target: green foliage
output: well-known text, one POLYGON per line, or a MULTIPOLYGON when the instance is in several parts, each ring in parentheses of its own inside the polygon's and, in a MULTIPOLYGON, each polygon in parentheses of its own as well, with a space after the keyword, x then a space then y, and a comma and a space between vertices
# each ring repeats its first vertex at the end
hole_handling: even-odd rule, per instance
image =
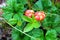
POLYGON ((17 20, 17 25, 20 26, 22 25, 22 23, 19 15, 17 14, 16 14, 12 17, 17 20))
POLYGON ((22 19, 27 22, 29 22, 24 29, 24 32, 28 32, 32 30, 34 28, 39 28, 41 24, 37 21, 35 19, 34 21, 34 16, 31 17, 33 18, 26 17, 28 16, 23 16, 22 19))
POLYGON ((15 26, 18 30, 21 30, 22 32, 25 32, 30 35, 31 37, 34 37, 36 39, 30 38, 24 34, 23 34, 16 30, 16 29, 12 29, 12 40, 57 40, 57 37, 58 35, 57 35, 58 33, 60 33, 60 16, 59 13, 60 13, 60 10, 57 8, 60 5, 56 4, 57 6, 53 5, 53 3, 51 2, 51 0, 30 0, 29 2, 28 0, 7 0, 6 3, 8 5, 6 7, 3 7, 3 15, 2 15, 4 19, 6 19, 8 23, 9 22, 11 25, 15 26), (25 10, 27 10, 30 9, 35 11, 44 11, 46 15, 45 19, 43 21, 41 21, 40 22, 35 20, 35 17, 33 15, 32 18, 29 18, 30 17, 24 16, 24 12, 25 12, 25 10), (47 30, 46 34, 45 34, 45 30, 47 30), (29 8, 29 7, 31 7, 29 8), (41 27, 43 27, 41 28, 41 27), (24 37, 22 38, 22 37, 24 37), (43 31, 44 31, 44 32, 43 31), (56 33, 57 33, 57 34, 56 33))
POLYGON ((40 25, 37 21, 33 21, 35 22, 28 23, 24 29, 24 32, 28 32, 32 30, 34 28, 39 28, 40 26, 40 25))
POLYGON ((43 10, 43 8, 41 0, 39 0, 33 5, 32 9, 35 10, 39 10, 37 11, 43 10))
POLYGON ((29 37, 25 35, 23 39, 24 40, 30 40, 30 38, 29 37))
POLYGON ((60 27, 56 27, 54 28, 58 34, 59 32, 60 34, 60 27))
POLYGON ((28 24, 27 25, 24 29, 24 32, 28 32, 32 30, 34 25, 30 23, 28 24))
POLYGON ((45 36, 46 38, 46 40, 57 40, 57 35, 55 30, 48 30, 45 36))
POLYGON ((17 22, 17 20, 15 19, 11 19, 8 21, 11 25, 15 25, 17 22))
POLYGON ((52 6, 52 4, 51 0, 42 0, 43 6, 46 8, 48 8, 52 6))
POLYGON ((54 22, 55 25, 52 26, 59 27, 60 25, 60 18, 59 20, 60 16, 60 15, 56 15, 54 22))
POLYGON ((49 13, 46 13, 46 17, 43 22, 43 26, 47 29, 56 28, 54 27, 59 27, 60 25, 59 26, 60 22, 60 19, 58 18, 60 18, 58 14, 51 13, 53 14, 49 13))
MULTIPOLYGON (((12 28, 12 40, 21 40, 20 35, 21 37, 21 33, 18 31, 12 28)), ((20 29, 22 28, 17 26, 15 27, 18 27, 20 29)))
MULTIPOLYGON (((12 40, 22 40, 24 38, 21 38, 23 34, 17 30, 13 28, 12 29, 12 40)), ((17 25, 15 27, 20 30, 22 31, 22 30, 26 23, 24 22, 23 21, 22 27, 17 25)))
POLYGON ((36 38, 35 39, 31 38, 31 40, 44 40, 44 34, 42 30, 38 29, 34 29, 33 31, 32 29, 32 36, 36 38))
POLYGON ((22 18, 23 20, 28 22, 32 22, 32 18, 30 18, 26 16, 22 16, 22 18))
POLYGON ((34 27, 33 25, 34 28, 38 28, 42 25, 37 21, 34 21, 33 23, 34 27))
POLYGON ((13 13, 12 13, 7 12, 3 14, 3 17, 7 20, 11 19, 13 15, 13 13))

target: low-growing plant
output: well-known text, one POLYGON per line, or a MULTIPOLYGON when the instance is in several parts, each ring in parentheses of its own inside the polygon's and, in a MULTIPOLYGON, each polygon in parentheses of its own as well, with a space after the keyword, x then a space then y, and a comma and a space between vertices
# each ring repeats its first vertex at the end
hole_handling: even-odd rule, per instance
POLYGON ((53 4, 51 0, 7 0, 6 3, 7 4, 6 7, 3 7, 3 11, 4 13, 2 15, 5 21, 12 27, 13 27, 12 30, 12 40, 59 40, 60 38, 59 33, 60 35, 60 19, 59 10, 58 12, 59 8, 54 5, 53 4))

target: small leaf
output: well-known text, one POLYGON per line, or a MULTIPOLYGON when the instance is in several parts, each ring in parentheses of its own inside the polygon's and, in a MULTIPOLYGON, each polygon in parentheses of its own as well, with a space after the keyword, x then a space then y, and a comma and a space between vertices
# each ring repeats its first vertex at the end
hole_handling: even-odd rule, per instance
POLYGON ((17 20, 15 19, 11 19, 8 21, 11 25, 15 25, 17 22, 17 20))
POLYGON ((22 22, 19 20, 18 19, 17 25, 20 26, 22 25, 22 22))
POLYGON ((18 14, 14 14, 13 18, 19 20, 20 18, 18 14))
POLYGON ((24 27, 24 32, 28 32, 32 30, 34 25, 30 23, 29 22, 25 28, 24 27))
POLYGON ((22 18, 23 20, 28 22, 32 22, 32 19, 26 16, 22 16, 22 18))

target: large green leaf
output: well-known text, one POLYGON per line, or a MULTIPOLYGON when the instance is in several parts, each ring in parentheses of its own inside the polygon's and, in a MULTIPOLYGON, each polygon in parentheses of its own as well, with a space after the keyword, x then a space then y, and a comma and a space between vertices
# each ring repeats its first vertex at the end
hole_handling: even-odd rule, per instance
POLYGON ((33 25, 35 26, 32 27, 36 28, 38 28, 42 25, 37 21, 34 21, 33 25))
POLYGON ((32 9, 35 10, 40 10, 38 11, 43 10, 42 2, 43 1, 39 0, 33 5, 32 9))
POLYGON ((52 30, 48 30, 45 36, 46 40, 57 40, 57 36, 56 31, 51 29, 52 30))
POLYGON ((23 20, 28 22, 32 22, 32 18, 30 18, 26 16, 22 16, 22 18, 23 20))
POLYGON ((42 0, 43 5, 46 9, 47 8, 52 6, 52 4, 51 0, 42 0))
POLYGON ((29 32, 30 31, 34 28, 39 28, 41 24, 39 22, 35 21, 34 22, 28 23, 26 27, 24 29, 25 32, 29 32))
POLYGON ((32 23, 28 23, 26 27, 24 28, 24 32, 28 32, 32 30, 34 25, 32 23))
POLYGON ((23 39, 24 40, 30 40, 30 38, 29 37, 25 35, 23 39))
POLYGON ((19 20, 20 18, 18 14, 14 14, 13 18, 19 20))
POLYGON ((33 31, 32 29, 32 37, 36 38, 35 39, 31 38, 31 40, 44 40, 44 34, 42 30, 38 29, 34 29, 33 31))
POLYGON ((53 28, 55 29, 57 33, 60 33, 60 26, 58 27, 53 28))
POLYGON ((3 16, 6 20, 8 20, 12 18, 13 14, 14 13, 4 13, 3 16))
MULTIPOLYGON (((18 33, 15 34, 15 32, 12 36, 12 40, 21 40, 21 39, 18 33)), ((14 29, 14 31, 15 31, 15 30, 14 29)))
POLYGON ((15 19, 11 19, 8 21, 11 25, 15 25, 17 22, 17 20, 15 19))
MULTIPOLYGON (((21 40, 21 33, 17 30, 13 28, 12 29, 12 33, 11 31, 12 35, 11 38, 12 36, 12 40, 21 40)), ((17 26, 16 26, 15 27, 20 29, 21 31, 21 27, 17 26)))

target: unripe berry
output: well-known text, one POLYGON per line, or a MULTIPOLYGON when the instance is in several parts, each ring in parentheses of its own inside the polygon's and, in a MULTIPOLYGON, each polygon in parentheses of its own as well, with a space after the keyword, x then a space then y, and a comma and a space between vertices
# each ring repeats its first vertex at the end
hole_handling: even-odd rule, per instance
POLYGON ((32 17, 32 16, 34 13, 34 11, 32 10, 26 10, 25 12, 25 16, 32 17))
POLYGON ((44 19, 45 17, 45 15, 43 11, 39 12, 36 12, 35 14, 35 18, 36 20, 40 20, 40 21, 44 19), (37 17, 36 18, 36 16, 37 16, 37 17))

